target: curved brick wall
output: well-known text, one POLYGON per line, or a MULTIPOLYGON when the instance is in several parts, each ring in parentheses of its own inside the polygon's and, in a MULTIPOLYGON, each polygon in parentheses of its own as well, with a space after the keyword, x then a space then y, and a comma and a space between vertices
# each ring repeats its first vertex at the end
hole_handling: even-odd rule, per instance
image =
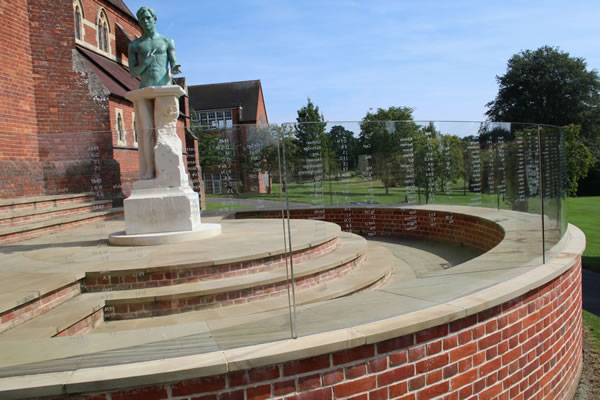
MULTIPOLYGON (((292 353, 312 356, 271 364, 258 360, 256 368, 165 383, 80 395, 70 398, 103 400, 128 399, 217 400, 234 399, 336 399, 369 400, 387 399, 418 400, 434 399, 449 400, 476 399, 572 399, 578 383, 582 359, 581 259, 580 254, 556 274, 545 284, 534 284, 534 289, 487 309, 477 313, 423 330, 397 337, 340 351, 329 350, 292 353)), ((420 236, 433 232, 435 237, 451 240, 444 236, 448 230, 470 245, 489 249, 503 239, 504 232, 500 226, 481 218, 441 212, 435 212, 436 224, 406 231, 397 227, 406 215, 415 216, 410 210, 378 209, 374 216, 380 219, 381 234, 404 234, 420 236)), ((432 218, 431 211, 417 210, 416 215, 421 225, 432 218)), ((323 218, 335 221, 339 210, 328 210, 323 218)), ((305 217, 307 211, 297 210, 292 217, 305 217)), ((361 210, 353 210, 358 218, 352 222, 360 221, 361 210)), ((257 213, 243 213, 243 217, 257 217, 257 213)), ((236 369, 236 362, 227 368, 236 369)), ((527 281, 515 281, 519 286, 527 281)))
MULTIPOLYGON (((399 236, 442 240, 466 245, 486 251, 497 245, 504 238, 504 231, 499 225, 491 221, 474 216, 443 211, 435 211, 419 209, 397 208, 350 208, 346 209, 334 208, 316 209, 308 209, 290 210, 290 219, 317 219, 338 224, 343 230, 368 236, 380 235, 385 236, 399 236)), ((235 214, 235 219, 254 218, 281 218, 281 211, 242 211, 235 214)))
POLYGON ((540 287, 488 310, 425 330, 381 342, 304 359, 219 375, 117 391, 85 395, 74 398, 99 400, 136 399, 220 400, 231 399, 289 399, 310 400, 342 399, 365 400, 388 399, 414 400, 437 399, 450 400, 473 399, 571 399, 577 386, 582 358, 581 301, 581 262, 579 258, 577 263, 558 277, 540 287))

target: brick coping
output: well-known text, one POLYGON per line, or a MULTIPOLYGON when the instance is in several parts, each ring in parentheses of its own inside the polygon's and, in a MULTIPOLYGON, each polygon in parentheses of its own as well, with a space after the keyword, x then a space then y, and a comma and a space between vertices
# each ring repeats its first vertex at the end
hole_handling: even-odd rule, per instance
POLYGON ((377 343, 445 324, 492 308, 525 294, 542 286, 565 273, 576 264, 585 246, 585 238, 582 232, 570 224, 568 230, 555 248, 554 256, 544 265, 538 264, 526 272, 511 279, 463 297, 419 311, 374 322, 298 338, 294 340, 285 340, 210 353, 175 358, 140 362, 101 368, 89 368, 63 372, 0 379, 0 386, 8 398, 19 398, 29 396, 50 396, 68 393, 75 393, 140 386, 220 374, 311 357, 377 343))

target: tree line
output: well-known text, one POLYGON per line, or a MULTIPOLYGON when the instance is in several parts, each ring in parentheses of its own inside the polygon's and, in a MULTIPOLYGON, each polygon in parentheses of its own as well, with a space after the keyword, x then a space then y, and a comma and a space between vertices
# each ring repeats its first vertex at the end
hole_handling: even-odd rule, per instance
MULTIPOLYGON (((413 108, 402 106, 367 112, 353 132, 342 124, 329 127, 318 106, 309 99, 297 112, 296 123, 282 128, 277 132, 267 127, 240 127, 247 133, 230 141, 238 147, 239 168, 250 170, 258 167, 276 178, 280 168, 285 167, 287 176, 296 181, 336 179, 368 172, 382 183, 387 194, 392 187, 414 187, 417 195, 427 202, 438 192, 445 193, 450 186, 456 191, 459 182, 463 192, 500 193, 515 205, 525 197, 541 195, 556 195, 565 187, 570 195, 600 194, 600 166, 600 80, 595 70, 588 70, 585 61, 551 47, 545 46, 534 51, 522 51, 509 59, 506 74, 496 77, 499 87, 497 96, 487 104, 487 115, 491 121, 507 121, 513 124, 484 123, 476 136, 460 137, 440 131, 433 123, 416 123, 413 119, 413 108), (564 162, 567 173, 559 177, 549 165, 564 162), (253 143, 260 148, 260 157, 244 155, 253 143), (563 127, 562 140, 556 128, 538 128, 534 124, 545 124, 563 127), (286 153, 286 164, 281 164, 283 146, 286 153), (560 154, 560 148, 566 148, 566 154, 560 154), (540 187, 543 179, 546 187, 540 187)), ((218 135, 204 133, 199 141, 201 165, 216 165, 223 155, 218 135)))

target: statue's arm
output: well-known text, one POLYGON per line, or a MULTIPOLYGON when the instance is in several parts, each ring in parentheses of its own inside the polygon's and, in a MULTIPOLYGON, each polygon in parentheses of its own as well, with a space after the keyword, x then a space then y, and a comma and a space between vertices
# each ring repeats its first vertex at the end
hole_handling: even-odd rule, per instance
POLYGON ((180 66, 177 62, 176 57, 176 53, 174 41, 172 39, 168 39, 169 43, 167 53, 168 51, 168 59, 171 66, 171 74, 174 75, 181 74, 180 66))
POLYGON ((145 58, 143 63, 139 63, 136 49, 136 45, 133 41, 129 46, 128 51, 128 60, 130 71, 130 76, 135 77, 141 76, 141 75, 151 63, 154 51, 147 54, 145 58))

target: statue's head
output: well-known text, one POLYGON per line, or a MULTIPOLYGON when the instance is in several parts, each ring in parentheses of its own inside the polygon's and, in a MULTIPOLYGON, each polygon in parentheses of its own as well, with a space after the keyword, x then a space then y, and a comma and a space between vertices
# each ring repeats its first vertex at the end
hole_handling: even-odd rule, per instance
POLYGON ((156 24, 157 19, 156 15, 153 9, 149 7, 142 7, 136 12, 136 16, 141 27, 144 28, 145 22, 146 22, 144 18, 149 16, 153 20, 152 24, 153 26, 155 22, 156 24))

